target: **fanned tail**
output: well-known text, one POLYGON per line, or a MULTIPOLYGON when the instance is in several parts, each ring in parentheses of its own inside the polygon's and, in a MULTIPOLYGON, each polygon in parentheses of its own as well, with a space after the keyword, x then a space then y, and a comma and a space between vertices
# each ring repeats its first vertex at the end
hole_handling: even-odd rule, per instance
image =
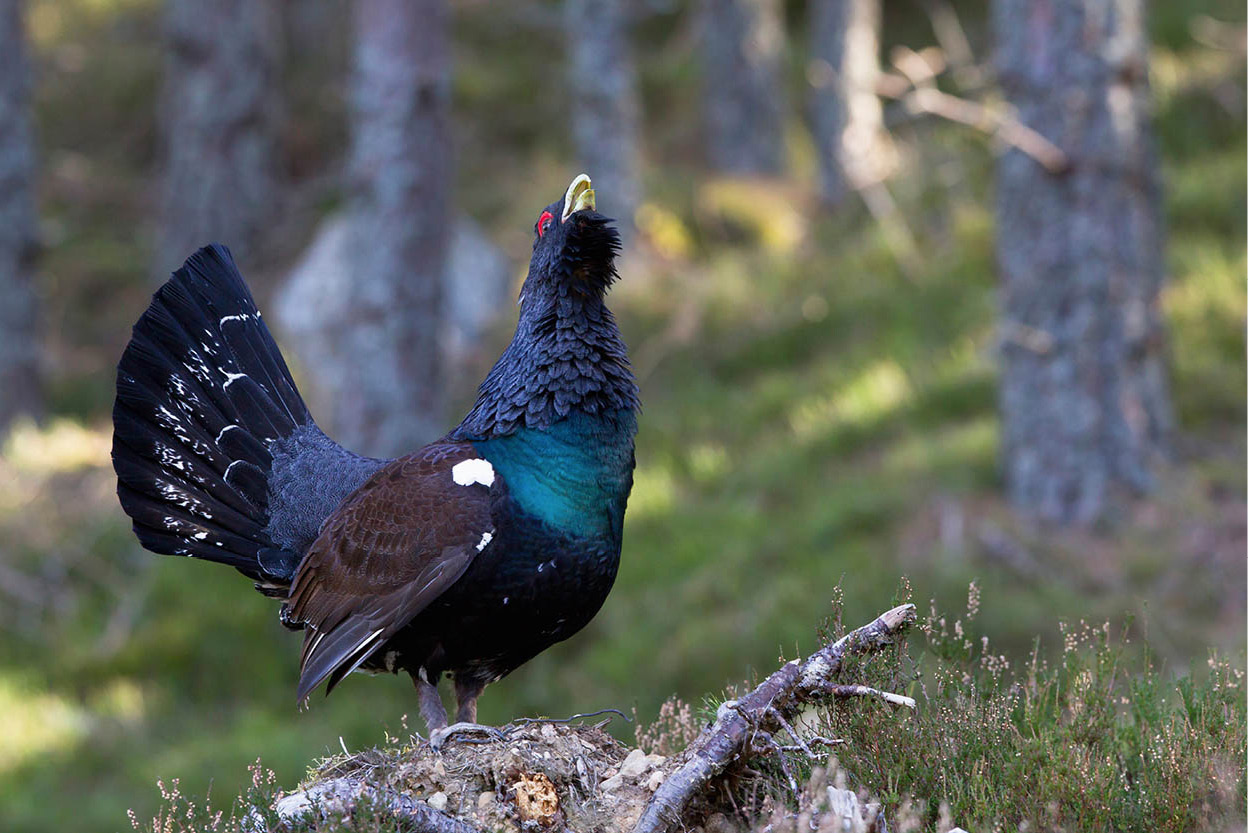
POLYGON ((118 496, 143 547, 158 553, 185 555, 230 565, 256 581, 260 589, 284 595, 300 554, 272 534, 269 481, 279 443, 298 432, 317 431, 287 367, 226 247, 214 245, 199 250, 156 292, 149 307, 136 324, 118 368, 112 458, 118 478, 118 496))

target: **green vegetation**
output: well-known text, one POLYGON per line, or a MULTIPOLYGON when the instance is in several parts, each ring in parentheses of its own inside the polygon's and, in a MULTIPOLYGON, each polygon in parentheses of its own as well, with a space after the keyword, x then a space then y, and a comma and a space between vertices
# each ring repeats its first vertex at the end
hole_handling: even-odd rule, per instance
MULTIPOLYGON (((883 810, 889 831, 947 830, 955 824, 970 830, 1131 831, 1235 830, 1242 826, 1248 790, 1243 763, 1248 753, 1248 717, 1244 672, 1212 653, 1204 669, 1179 677, 1157 670, 1147 652, 1128 652, 1129 638, 1104 624, 1061 625, 1062 649, 1050 662, 1038 646, 1019 664, 996 652, 976 624, 982 603, 978 586, 971 584, 965 613, 954 619, 932 605, 912 636, 883 652, 849 659, 839 678, 915 697, 917 710, 901 709, 871 697, 837 701, 805 711, 795 730, 819 750, 817 739, 841 739, 826 765, 784 737, 785 753, 757 753, 711 802, 709 830, 826 830, 826 784, 857 791, 863 805, 883 810), (794 793, 788 775, 800 776, 794 793)), ((455 791, 454 806, 476 809, 480 792, 496 789, 498 763, 474 744, 446 750, 447 760, 386 734, 385 744, 355 754, 332 754, 308 770, 309 781, 351 776, 374 788, 427 798, 436 790, 455 791)), ((247 768, 253 777, 227 813, 182 795, 178 783, 158 785, 162 804, 150 822, 132 821, 141 831, 236 830, 245 818, 263 819, 268 830, 281 823, 273 809, 277 777, 258 761, 247 768)), ((653 724, 636 727, 637 745, 645 752, 671 756, 682 751, 715 716, 718 701, 697 710, 670 698, 653 724)), ((315 805, 292 827, 323 831, 402 830, 403 823, 382 802, 366 795, 349 815, 339 804, 315 805)), ((539 773, 543 757, 560 759, 556 738, 535 731, 507 742, 500 749, 522 747, 539 773)), ((596 817, 568 817, 572 827, 615 828, 631 801, 593 800, 596 817)), ((838 589, 834 589, 834 615, 820 637, 828 641, 844 633, 838 589)), ((497 805, 498 820, 515 821, 514 797, 498 795, 497 805)), ((591 731, 573 743, 573 750, 596 749, 591 731)))
MULTIPOLYGON (((650 204, 614 299, 643 384, 639 464, 617 588, 592 626, 485 693, 482 720, 635 706, 645 719, 672 693, 690 701, 773 665, 779 648, 805 650, 836 584, 845 587, 847 623, 874 617, 905 573, 921 596, 948 608, 977 577, 984 601, 976 622, 1012 667, 995 682, 978 653, 958 659, 935 637, 922 681, 934 703, 906 724, 882 711, 833 713, 843 736, 870 739, 889 755, 849 745, 840 760, 881 798, 949 803, 962 827, 1020 824, 1131 828, 1235 824, 1219 796, 1243 804, 1243 691, 1224 665, 1204 666, 1210 647, 1244 668, 1245 158, 1243 59, 1198 43, 1186 24, 1199 12, 1244 26, 1243 5, 1213 1, 1158 5, 1154 82, 1168 198, 1170 284, 1164 295, 1181 438, 1157 491, 1102 530, 1059 533, 1019 524, 997 498, 990 147, 981 137, 954 125, 915 123, 894 192, 923 257, 907 272, 869 216, 815 214, 802 126, 793 124, 794 181, 770 185, 715 182, 702 176, 691 118, 697 95, 685 41, 655 20, 643 54, 650 204), (1182 789, 1165 807, 1125 798, 1114 808, 1047 805, 1084 772, 1092 785, 1128 777, 1146 790, 1182 789), (1122 623, 1137 612, 1126 648, 1085 644, 1064 653, 1056 622, 1122 623), (1004 768, 972 778, 976 750, 991 753, 1004 768), (1158 735, 1179 766, 1204 768, 1178 777, 1155 752, 1158 735), (968 741, 991 722, 1002 728, 990 750, 968 741), (1051 778, 1027 783, 1013 756, 1051 778), (1037 682, 1026 676, 1038 635, 1040 650, 1037 682), (1146 635, 1158 673, 1145 663, 1137 635, 1146 635), (948 670, 975 667, 969 685, 948 670), (1017 798, 1024 783, 1035 789, 1032 805, 1017 798), (941 709, 956 712, 942 736, 941 709)), ((244 768, 261 756, 282 786, 294 785, 317 754, 374 746, 417 710, 408 681, 350 679, 333 698, 295 710, 296 641, 244 579, 217 566, 140 552, 116 503, 108 454, 113 365, 151 287, 148 254, 159 22, 155 0, 40 0, 32 5, 40 78, 37 97, 46 252, 41 269, 48 309, 54 419, 13 432, 0 454, 0 632, 0 828, 112 828, 157 814, 156 779, 224 804, 252 783, 244 768)), ((484 221, 517 266, 527 258, 533 212, 571 172, 550 64, 558 33, 516 32, 473 4, 457 23, 460 205, 484 221)), ((290 141, 303 171, 330 167, 342 103, 304 92, 292 104, 290 141)), ((311 231, 276 227, 270 261, 245 269, 264 304, 287 260, 311 231)), ((310 220, 337 197, 311 188, 310 220)), ((912 46, 927 35, 899 25, 912 46)), ((914 808, 931 825, 931 804, 914 808)))
POLYGON ((1155 669, 1152 659, 1133 651, 1110 624, 1062 624, 1062 650, 1051 662, 1038 644, 1029 658, 1011 659, 995 650, 973 623, 980 608, 979 591, 973 584, 966 613, 957 619, 939 614, 934 606, 920 627, 914 660, 903 650, 869 660, 850 672, 879 687, 905 688, 920 701, 916 712, 900 712, 875 700, 839 701, 815 720, 823 734, 851 740, 838 750, 839 762, 871 796, 876 797, 902 830, 938 830, 942 817, 968 830, 1137 831, 1235 830, 1244 824, 1246 732, 1244 672, 1213 654, 1204 668, 1182 677, 1155 669))

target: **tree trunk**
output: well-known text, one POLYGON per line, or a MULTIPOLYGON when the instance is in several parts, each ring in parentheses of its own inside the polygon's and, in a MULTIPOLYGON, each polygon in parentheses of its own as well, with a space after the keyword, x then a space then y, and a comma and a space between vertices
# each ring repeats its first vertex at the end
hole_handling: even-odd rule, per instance
POLYGON ((598 199, 598 210, 617 219, 625 231, 631 226, 639 198, 638 169, 639 109, 635 71, 629 43, 630 22, 626 0, 565 0, 564 15, 568 54, 569 87, 572 95, 572 124, 579 161, 593 180, 598 199))
POLYGON ((809 105, 812 130, 819 159, 822 200, 829 206, 840 206, 857 189, 880 178, 882 171, 881 155, 884 144, 882 109, 876 90, 879 67, 880 0, 811 0, 810 15, 811 59, 807 75, 812 88, 809 105))
MULTIPOLYGON (((311 372, 300 381, 301 392, 315 416, 336 415, 355 384, 353 378, 365 369, 364 364, 344 349, 344 335, 356 326, 350 314, 361 275, 349 249, 352 225, 350 214, 344 212, 324 219, 306 250, 275 295, 271 309, 281 329, 285 347, 311 372)), ((476 222, 461 216, 452 223, 452 237, 443 280, 441 356, 448 391, 471 395, 480 372, 495 358, 487 338, 490 327, 514 299, 511 269, 504 255, 476 222)), ((322 427, 340 436, 332 420, 325 420, 322 427)))
POLYGON ((1001 82, 1021 121, 1061 147, 1070 161, 1065 172, 1052 173, 1019 150, 1006 151, 998 164, 997 257, 1002 285, 1000 406, 1002 411, 1004 472, 1010 500, 1024 513, 1063 523, 1088 523, 1102 517, 1119 491, 1145 491, 1152 485, 1151 466, 1163 448, 1172 420, 1164 372, 1162 323, 1157 301, 1164 270, 1159 168, 1150 129, 1147 48, 1142 0, 996 0, 993 10, 1001 82))
POLYGON ((21 0, 0 0, 0 439, 13 419, 21 414, 40 415, 42 408, 40 377, 37 303, 33 283, 33 264, 38 243, 33 191, 34 161, 29 106, 29 80, 21 0))
POLYGON ((167 52, 161 118, 164 136, 164 173, 161 219, 154 272, 163 279, 197 248, 213 241, 228 245, 243 266, 252 263, 276 210, 274 128, 280 23, 273 0, 169 0, 166 11, 167 52))
POLYGON ((785 112, 782 81, 783 31, 780 6, 777 0, 701 0, 699 7, 700 52, 702 66, 705 139, 710 165, 721 172, 748 175, 771 175, 781 172, 784 156, 783 120, 785 112))
POLYGON ((409 451, 443 433, 443 363, 439 347, 442 318, 442 284, 454 211, 451 192, 449 15, 445 0, 360 0, 355 7, 356 50, 352 97, 353 132, 349 163, 350 216, 347 245, 354 271, 354 289, 343 312, 335 351, 340 358, 328 387, 337 393, 332 425, 348 447, 367 454, 397 454, 409 451))

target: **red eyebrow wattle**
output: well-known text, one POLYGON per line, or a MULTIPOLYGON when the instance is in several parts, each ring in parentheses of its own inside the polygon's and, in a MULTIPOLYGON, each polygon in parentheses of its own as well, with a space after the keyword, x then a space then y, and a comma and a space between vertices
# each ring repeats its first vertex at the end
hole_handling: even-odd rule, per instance
POLYGON ((537 225, 537 230, 540 237, 544 236, 545 226, 547 222, 553 219, 553 214, 549 211, 544 211, 539 218, 537 225))

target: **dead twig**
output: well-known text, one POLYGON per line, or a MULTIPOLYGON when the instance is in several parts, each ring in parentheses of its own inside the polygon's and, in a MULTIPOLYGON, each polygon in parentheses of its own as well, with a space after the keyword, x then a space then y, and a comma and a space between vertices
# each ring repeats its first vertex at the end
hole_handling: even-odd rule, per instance
POLYGON ((875 697, 897 706, 905 706, 913 709, 917 707, 916 701, 912 698, 860 685, 835 685, 829 693, 838 698, 867 697, 875 697))
POLYGON ((953 71, 954 79, 963 90, 980 87, 984 82, 986 73, 977 65, 969 40, 952 3, 948 0, 925 0, 922 4, 931 23, 933 31, 950 67, 953 71))
POLYGON ((842 739, 832 739, 820 736, 815 736, 803 741, 802 745, 786 745, 781 748, 788 752, 795 752, 799 751, 806 752, 810 749, 809 745, 817 744, 830 747, 847 743, 842 739))
POLYGON ((1053 174, 1062 174, 1069 169, 1069 158, 1063 150, 1041 134, 1010 115, 987 107, 977 102, 957 97, 931 87, 924 87, 905 94, 901 99, 904 106, 912 112, 930 114, 972 127, 992 135, 1029 156, 1053 174))
POLYGON ((507 728, 537 723, 558 724, 567 724, 580 719, 595 717, 607 714, 613 714, 623 719, 628 723, 632 723, 632 719, 619 709, 613 708, 605 708, 596 711, 576 714, 563 719, 535 718, 525 717, 512 720, 507 728))
POLYGON ((800 735, 793 728, 779 711, 772 709, 773 716, 780 725, 796 743, 799 748, 806 754, 808 758, 813 760, 815 758, 813 752, 800 735))
POLYGON ((929 49, 917 52, 906 47, 896 47, 891 56, 893 67, 901 74, 883 73, 875 89, 879 95, 899 101, 909 113, 931 115, 968 126, 986 133, 1030 156, 1052 174, 1064 174, 1070 167, 1069 157, 1059 146, 1003 109, 989 107, 980 102, 946 93, 937 87, 937 78, 949 68, 943 50, 929 49))
POLYGON ((716 720, 681 757, 683 763, 666 778, 644 810, 634 830, 641 832, 662 831, 681 828, 684 811, 710 780, 721 774, 760 733, 772 734, 781 727, 777 717, 788 721, 803 704, 836 694, 837 683, 833 680, 840 672, 844 657, 875 652, 892 643, 916 620, 916 606, 908 604, 893 609, 815 653, 802 662, 793 661, 783 666, 745 696, 720 708, 716 720))

